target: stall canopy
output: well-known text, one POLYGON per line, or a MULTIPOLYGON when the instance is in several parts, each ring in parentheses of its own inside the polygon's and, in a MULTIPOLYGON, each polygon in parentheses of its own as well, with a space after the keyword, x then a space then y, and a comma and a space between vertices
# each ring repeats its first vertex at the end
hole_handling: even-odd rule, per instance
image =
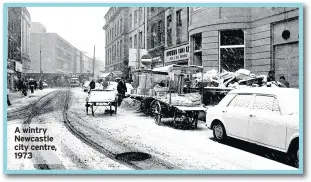
POLYGON ((99 76, 101 78, 105 78, 109 76, 113 76, 113 73, 104 73, 99 76))
POLYGON ((196 71, 201 72, 203 71, 203 67, 201 66, 192 65, 184 66, 186 65, 181 65, 171 64, 173 65, 163 66, 165 67, 154 68, 153 71, 163 72, 167 72, 167 73, 173 70, 177 70, 192 71, 196 71))

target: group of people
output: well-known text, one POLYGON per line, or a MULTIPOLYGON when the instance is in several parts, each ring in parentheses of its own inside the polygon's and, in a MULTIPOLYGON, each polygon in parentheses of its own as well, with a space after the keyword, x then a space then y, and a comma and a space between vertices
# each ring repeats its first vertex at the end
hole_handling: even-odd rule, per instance
MULTIPOLYGON (((35 90, 39 89, 42 90, 43 88, 43 83, 41 79, 38 81, 31 78, 27 79, 23 78, 14 81, 14 90, 22 93, 22 95, 27 96, 27 93, 30 88, 31 93, 33 94, 35 90)), ((9 95, 10 89, 7 89, 7 105, 10 106, 11 104, 9 97, 9 95)))

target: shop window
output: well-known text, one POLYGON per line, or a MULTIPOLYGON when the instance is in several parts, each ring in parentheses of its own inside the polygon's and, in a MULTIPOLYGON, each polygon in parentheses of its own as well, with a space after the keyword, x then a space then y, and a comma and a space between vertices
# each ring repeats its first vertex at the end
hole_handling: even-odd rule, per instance
POLYGON ((245 49, 244 38, 244 34, 243 30, 223 30, 225 31, 220 31, 220 47, 220 71, 226 70, 227 71, 231 71, 233 72, 238 70, 239 69, 244 68, 244 55, 245 49))

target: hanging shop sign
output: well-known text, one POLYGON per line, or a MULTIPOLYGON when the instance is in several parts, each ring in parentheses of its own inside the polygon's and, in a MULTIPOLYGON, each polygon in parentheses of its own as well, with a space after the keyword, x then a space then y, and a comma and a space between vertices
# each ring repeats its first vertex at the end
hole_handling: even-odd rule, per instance
POLYGON ((173 62, 181 60, 189 59, 190 57, 189 44, 187 44, 182 46, 181 46, 166 50, 165 51, 164 56, 165 62, 173 62))

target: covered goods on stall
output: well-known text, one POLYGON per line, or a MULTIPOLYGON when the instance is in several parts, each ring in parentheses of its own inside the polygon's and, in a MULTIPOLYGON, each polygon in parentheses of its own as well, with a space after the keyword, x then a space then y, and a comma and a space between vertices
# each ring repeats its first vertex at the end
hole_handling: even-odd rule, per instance
POLYGON ((229 72, 225 70, 220 73, 214 69, 209 71, 208 71, 203 74, 203 80, 201 74, 196 75, 196 83, 206 83, 203 85, 207 85, 204 90, 204 94, 203 103, 206 105, 213 105, 218 104, 223 97, 231 90, 246 87, 286 87, 281 82, 275 81, 267 82, 267 75, 256 75, 251 73, 251 71, 244 69, 240 69, 235 72, 229 72))

